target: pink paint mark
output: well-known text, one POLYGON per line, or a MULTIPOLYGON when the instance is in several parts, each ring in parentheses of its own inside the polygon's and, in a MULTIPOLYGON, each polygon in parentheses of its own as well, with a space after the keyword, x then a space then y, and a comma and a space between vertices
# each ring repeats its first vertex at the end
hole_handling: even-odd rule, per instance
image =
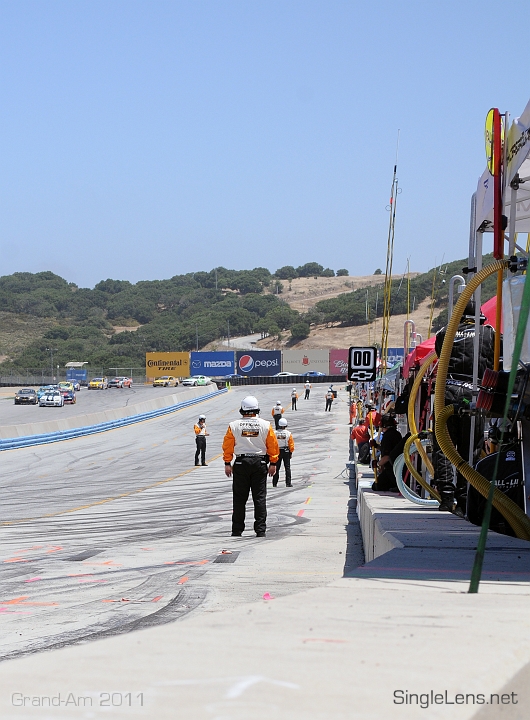
POLYGON ((141 550, 146 551, 151 551, 154 549, 150 548, 141 548, 141 550))
POLYGON ((180 579, 179 578, 178 584, 182 584, 186 583, 189 579, 190 578, 186 576, 180 579))
POLYGON ((24 562, 28 562, 28 560, 17 556, 17 557, 10 558, 6 560, 2 561, 5 563, 24 562))
POLYGON ((25 580, 24 582, 28 583, 42 580, 44 578, 40 577, 36 577, 25 580))
POLYGON ((157 602, 163 598, 163 596, 157 596, 151 600, 153 601, 151 602, 157 602))
POLYGON ((61 546, 51 546, 46 552, 47 554, 59 551, 63 549, 63 547, 61 546))
POLYGON ((302 517, 304 513, 304 509, 302 509, 298 511, 297 516, 302 517))
POLYGON ((267 601, 275 599, 269 592, 267 592, 263 595, 263 599, 267 601))
POLYGON ((94 575, 91 573, 87 573, 89 574, 69 574, 66 576, 71 577, 86 577, 94 575))

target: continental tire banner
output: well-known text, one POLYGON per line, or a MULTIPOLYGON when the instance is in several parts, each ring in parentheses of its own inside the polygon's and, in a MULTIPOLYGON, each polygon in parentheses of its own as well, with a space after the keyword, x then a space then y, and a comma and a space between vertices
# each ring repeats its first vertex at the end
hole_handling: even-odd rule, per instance
POLYGON ((203 375, 215 377, 225 376, 235 374, 234 351, 225 351, 223 352, 191 352, 191 368, 190 372, 191 376, 198 375, 203 375))
POLYGON ((271 376, 275 375, 281 371, 281 351, 251 351, 241 351, 237 352, 237 374, 244 376, 271 376))
POLYGON ((346 379, 348 371, 348 365, 349 349, 333 349, 329 351, 329 375, 343 375, 346 379))
POLYGON ((329 350, 308 350, 304 351, 292 350, 287 350, 283 352, 283 371, 291 372, 295 374, 303 374, 309 371, 321 372, 323 375, 327 375, 329 371, 329 350))
POLYGON ((146 354, 146 375, 149 381, 157 377, 164 375, 171 375, 181 379, 190 375, 190 361, 188 352, 150 352, 146 354))

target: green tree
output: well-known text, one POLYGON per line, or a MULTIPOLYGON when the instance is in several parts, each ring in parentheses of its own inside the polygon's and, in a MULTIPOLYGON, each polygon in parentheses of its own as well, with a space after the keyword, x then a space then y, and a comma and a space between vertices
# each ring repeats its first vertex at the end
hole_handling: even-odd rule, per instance
POLYGON ((349 271, 346 269, 342 268, 338 270, 337 270, 336 274, 338 277, 341 276, 349 276, 349 271))
POLYGON ((310 327, 308 323, 302 321, 298 321, 292 325, 291 330, 291 336, 293 340, 300 340, 309 337, 310 333, 310 327))

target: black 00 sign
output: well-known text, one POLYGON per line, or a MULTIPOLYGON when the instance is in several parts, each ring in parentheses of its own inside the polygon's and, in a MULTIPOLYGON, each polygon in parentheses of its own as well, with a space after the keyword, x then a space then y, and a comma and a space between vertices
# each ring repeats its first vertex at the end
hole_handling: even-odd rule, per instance
POLYGON ((353 367, 370 367, 372 363, 372 353, 369 351, 354 351, 353 356, 353 367))

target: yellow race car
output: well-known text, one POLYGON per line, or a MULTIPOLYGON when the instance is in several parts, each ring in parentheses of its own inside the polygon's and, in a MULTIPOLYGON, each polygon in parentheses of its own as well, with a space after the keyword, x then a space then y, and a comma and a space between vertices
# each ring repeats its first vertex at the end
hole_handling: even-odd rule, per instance
POLYGON ((108 378, 104 377, 97 377, 99 378, 94 378, 90 381, 88 385, 88 389, 108 389, 108 378))
POLYGON ((161 387, 178 386, 178 379, 172 376, 162 376, 155 379, 153 383, 153 387, 161 387))

